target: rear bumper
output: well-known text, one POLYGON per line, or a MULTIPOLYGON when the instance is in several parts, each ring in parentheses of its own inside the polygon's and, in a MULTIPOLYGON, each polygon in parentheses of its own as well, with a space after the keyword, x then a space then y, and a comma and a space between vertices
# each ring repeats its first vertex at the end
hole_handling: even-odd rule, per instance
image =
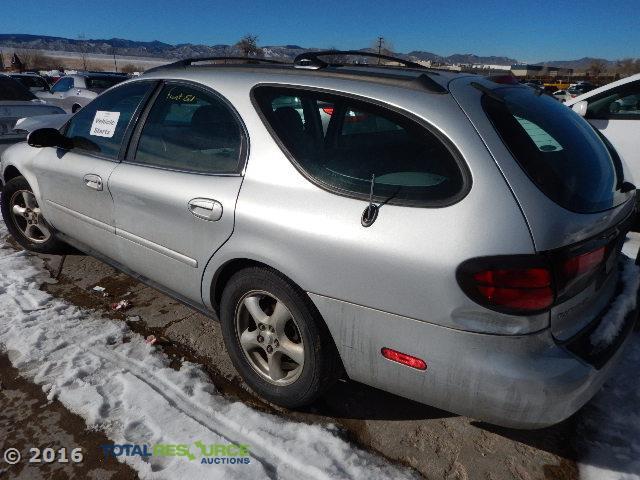
POLYGON ((570 349, 572 339, 562 344, 557 343, 548 329, 530 335, 514 336, 480 334, 451 329, 311 294, 312 299, 323 316, 335 340, 346 370, 351 379, 442 409, 503 426, 517 428, 541 428, 560 422, 573 414, 592 398, 609 376, 630 338, 637 316, 637 308, 627 314, 626 321, 613 347, 607 351, 605 361, 591 362, 588 356, 570 349), (418 371, 383 358, 379 352, 385 346, 423 359, 428 365, 427 371, 418 371))

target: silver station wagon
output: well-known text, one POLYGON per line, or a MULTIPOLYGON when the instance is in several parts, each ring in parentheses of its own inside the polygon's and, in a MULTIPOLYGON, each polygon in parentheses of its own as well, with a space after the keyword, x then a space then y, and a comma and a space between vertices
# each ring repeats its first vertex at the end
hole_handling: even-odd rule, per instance
POLYGON ((72 246, 111 264, 220 321, 229 355, 249 386, 268 401, 293 409, 312 402, 341 376, 453 412, 505 426, 536 428, 559 422, 574 413, 597 392, 621 354, 636 317, 632 310, 615 336, 604 345, 593 346, 588 335, 602 323, 623 282, 618 265, 622 244, 635 216, 635 187, 625 180, 618 154, 583 119, 550 97, 514 83, 510 77, 484 77, 431 70, 398 58, 393 66, 327 63, 322 52, 299 56, 292 65, 257 59, 243 64, 207 59, 184 60, 155 70, 107 90, 71 118, 63 128, 32 131, 27 142, 13 146, 2 157, 2 214, 10 232, 21 245, 35 252, 62 253, 72 246))

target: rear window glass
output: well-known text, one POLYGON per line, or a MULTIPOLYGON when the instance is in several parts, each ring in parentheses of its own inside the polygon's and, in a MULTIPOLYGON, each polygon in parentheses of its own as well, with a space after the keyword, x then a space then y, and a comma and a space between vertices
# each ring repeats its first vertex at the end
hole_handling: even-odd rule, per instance
POLYGON ((86 77, 85 81, 87 89, 91 89, 102 90, 107 89, 126 80, 126 77, 111 77, 106 76, 102 77, 86 77))
POLYGON ((546 95, 538 95, 529 89, 517 87, 504 87, 495 90, 497 96, 484 95, 482 100, 483 108, 505 144, 521 167, 540 190, 556 203, 569 210, 580 213, 591 213, 610 209, 624 202, 629 196, 619 191, 623 182, 621 165, 615 152, 611 152, 591 126, 570 109, 546 95))
POLYGON ((36 98, 31 92, 16 80, 7 76, 0 76, 0 101, 28 101, 36 98))
POLYGON ((297 167, 313 182, 335 193, 368 200, 373 182, 373 193, 376 201, 421 206, 438 206, 453 203, 465 193, 465 184, 461 161, 442 139, 423 125, 395 111, 355 99, 318 92, 272 87, 257 87, 254 94, 266 120, 289 153, 297 167))

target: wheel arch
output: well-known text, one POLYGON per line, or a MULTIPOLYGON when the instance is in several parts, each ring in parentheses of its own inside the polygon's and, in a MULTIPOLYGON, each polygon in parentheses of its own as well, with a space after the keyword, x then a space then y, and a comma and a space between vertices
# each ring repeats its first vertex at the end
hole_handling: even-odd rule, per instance
POLYGON ((18 169, 18 168, 13 165, 9 165, 4 169, 3 174, 2 184, 4 185, 7 182, 12 179, 19 176, 22 176, 22 174, 18 169))
POLYGON ((315 304, 304 289, 292 278, 278 269, 264 262, 249 258, 235 258, 227 261, 220 265, 213 276, 213 280, 210 287, 210 300, 215 312, 219 316, 220 301, 225 287, 234 274, 246 268, 255 267, 265 268, 280 276, 287 281, 304 296, 308 303, 309 307, 313 309, 321 323, 321 327, 328 335, 332 343, 339 362, 340 370, 340 376, 347 377, 340 351, 335 344, 336 340, 333 336, 325 320, 315 304))

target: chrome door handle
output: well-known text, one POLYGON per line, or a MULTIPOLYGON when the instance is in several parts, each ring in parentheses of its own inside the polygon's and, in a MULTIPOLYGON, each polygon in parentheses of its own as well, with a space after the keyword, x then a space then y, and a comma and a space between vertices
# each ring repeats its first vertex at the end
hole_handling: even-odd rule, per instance
POLYGON ((93 174, 88 174, 84 176, 84 183, 86 187, 99 191, 103 191, 103 185, 101 177, 97 175, 93 174))
POLYGON ((210 221, 218 221, 222 217, 223 207, 221 203, 215 200, 202 198, 196 198, 188 202, 189 210, 192 214, 198 218, 210 221))

